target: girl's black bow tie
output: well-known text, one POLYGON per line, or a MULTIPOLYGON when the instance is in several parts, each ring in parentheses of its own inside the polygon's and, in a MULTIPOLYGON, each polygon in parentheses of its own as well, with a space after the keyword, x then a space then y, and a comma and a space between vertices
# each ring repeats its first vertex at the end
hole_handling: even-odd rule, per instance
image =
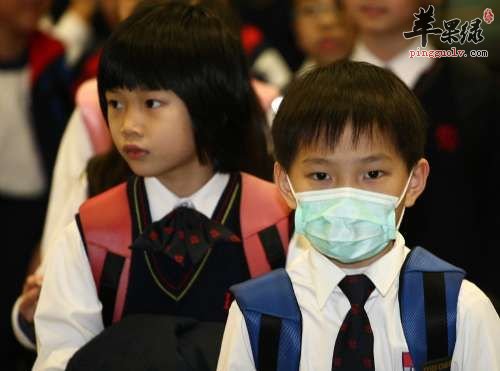
POLYGON ((182 206, 175 209, 160 220, 149 225, 143 232, 134 242, 131 249, 141 249, 151 253, 159 254, 160 253, 164 254, 182 266, 188 257, 195 267, 207 252, 215 243, 223 241, 234 242, 240 242, 240 238, 224 226, 206 217, 206 216, 192 208, 182 206))

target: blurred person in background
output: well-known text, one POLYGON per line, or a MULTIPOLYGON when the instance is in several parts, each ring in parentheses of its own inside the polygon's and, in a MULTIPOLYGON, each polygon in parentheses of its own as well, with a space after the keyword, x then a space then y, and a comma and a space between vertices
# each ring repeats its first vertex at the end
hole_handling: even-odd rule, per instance
POLYGON ((16 355, 19 350, 13 337, 9 319, 12 305, 21 288, 31 255, 41 236, 48 196, 48 191, 57 150, 65 125, 72 108, 72 103, 69 91, 70 76, 65 64, 65 50, 62 44, 38 29, 39 18, 50 8, 50 0, 1 0, 0 5, 0 182, 0 208, 2 215, 3 246, 6 253, 4 270, 5 274, 0 291, 2 295, 0 318, 3 349, 6 353, 3 368, 10 370, 15 369, 16 355))
POLYGON ((305 59, 298 71, 299 75, 305 72, 309 69, 319 65, 324 65, 346 57, 351 51, 354 40, 354 28, 344 11, 338 8, 338 3, 334 0, 293 0, 292 13, 293 11, 293 28, 297 45, 304 54, 305 59))
MULTIPOLYGON (((12 308, 11 319, 14 334, 21 345, 33 351, 36 349, 33 319, 43 278, 43 260, 56 234, 70 222, 81 204, 90 195, 95 195, 126 179, 130 173, 128 167, 112 147, 109 132, 99 107, 95 72, 88 71, 93 78, 80 85, 75 97, 76 107, 66 127, 60 143, 55 164, 48 206, 40 245, 33 257, 31 263, 32 268, 26 278, 20 295, 12 308), (90 166, 93 176, 89 186, 87 179, 87 166, 90 166), (95 160, 88 163, 95 156, 95 160)), ((111 27, 127 17, 139 0, 111 0, 89 1, 73 0, 50 31, 57 34, 61 23, 69 31, 75 24, 77 35, 79 21, 88 29, 84 32, 91 32, 91 15, 87 12, 85 17, 75 9, 81 7, 87 11, 96 11, 95 6, 100 6, 109 21, 108 25, 111 27)), ((78 45, 77 38, 67 34, 65 44, 70 49, 78 45)), ((35 354, 27 352, 25 369, 31 369, 35 354)), ((93 53, 98 56, 98 52, 93 53)))

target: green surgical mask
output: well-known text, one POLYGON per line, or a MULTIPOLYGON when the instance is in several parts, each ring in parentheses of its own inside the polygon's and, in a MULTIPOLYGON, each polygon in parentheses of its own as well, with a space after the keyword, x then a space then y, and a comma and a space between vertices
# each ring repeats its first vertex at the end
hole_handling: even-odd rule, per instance
POLYGON ((295 232, 304 235, 317 250, 326 256, 337 260, 343 263, 354 263, 373 257, 383 250, 391 240, 395 240, 397 230, 402 220, 404 210, 396 224, 395 210, 405 195, 411 177, 411 173, 400 198, 390 195, 353 188, 334 188, 316 191, 310 191, 295 193, 289 179, 288 181, 297 203, 297 208, 295 214, 295 232))

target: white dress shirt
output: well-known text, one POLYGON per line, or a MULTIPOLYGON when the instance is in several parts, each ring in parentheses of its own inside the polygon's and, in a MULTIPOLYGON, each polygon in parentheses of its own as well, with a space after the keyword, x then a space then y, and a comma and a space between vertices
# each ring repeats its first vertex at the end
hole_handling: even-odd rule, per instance
POLYGON ((68 224, 72 221, 80 206, 88 197, 88 188, 85 170, 88 162, 94 154, 94 152, 89 134, 82 119, 79 108, 76 108, 73 113, 67 125, 60 144, 55 165, 51 187, 48 207, 41 244, 41 255, 42 261, 46 254, 48 249, 57 237, 68 224))
MULTIPOLYGON (((68 361, 76 351, 104 329, 101 312, 102 306, 98 298, 91 270, 76 222, 72 221, 64 231, 46 257, 46 267, 44 280, 35 316, 35 324, 38 355, 33 370, 64 370, 68 361)), ((185 204, 189 205, 210 218, 229 180, 229 175, 217 173, 200 189, 191 196, 186 198, 179 198, 162 185, 156 178, 145 178, 145 184, 146 192, 150 208, 152 220, 156 222, 178 205, 185 204)))
POLYGON ((427 47, 423 48, 420 44, 420 38, 416 38, 410 45, 389 61, 384 61, 376 56, 367 48, 365 44, 360 41, 357 42, 354 47, 350 59, 354 61, 360 61, 370 63, 377 66, 389 69, 393 72, 411 89, 413 89, 421 75, 433 65, 435 59, 422 57, 418 58, 409 58, 409 50, 416 50, 418 47, 421 50, 428 50, 433 48, 432 44, 428 43, 427 47))
MULTIPOLYGON (((73 113, 63 135, 59 148, 55 164, 46 218, 40 248, 41 264, 37 269, 36 273, 43 274, 43 262, 49 248, 54 245, 56 239, 73 219, 79 207, 87 198, 87 179, 85 171, 88 160, 94 155, 90 138, 83 122, 78 107, 73 113)), ((15 302, 11 316, 11 320, 14 333, 19 342, 27 348, 35 349, 35 345, 30 340, 22 331, 18 322, 19 308, 21 297, 15 302)))
MULTIPOLYGON (((366 274, 376 287, 366 302, 365 307, 374 335, 374 358, 376 370, 403 370, 402 361, 402 354, 408 351, 401 323, 398 298, 399 273, 409 249, 405 247, 403 238, 399 233, 393 248, 385 255, 369 266, 362 269, 340 269, 327 258, 311 247, 303 248, 287 268, 302 315, 302 340, 300 366, 300 371, 331 371, 334 345, 341 324, 350 307, 348 299, 337 285, 346 274, 366 274)), ((481 370, 496 371, 500 370, 500 320, 489 299, 471 282, 464 280, 459 293, 457 317, 457 338, 451 371, 463 371, 481 370)), ((233 301, 226 326, 217 371, 240 371, 255 370, 254 363, 245 321, 237 304, 233 301)), ((303 238, 295 241, 308 241, 303 238)))
POLYGON ((285 88, 292 78, 292 74, 286 62, 277 49, 271 48, 266 48, 257 58, 254 62, 251 69, 262 76, 271 84, 281 89, 285 88))
POLYGON ((35 137, 35 131, 31 123, 31 97, 29 77, 30 73, 29 66, 18 69, 0 70, 0 192, 3 196, 29 199, 41 196, 47 188, 47 181, 38 144, 35 137))

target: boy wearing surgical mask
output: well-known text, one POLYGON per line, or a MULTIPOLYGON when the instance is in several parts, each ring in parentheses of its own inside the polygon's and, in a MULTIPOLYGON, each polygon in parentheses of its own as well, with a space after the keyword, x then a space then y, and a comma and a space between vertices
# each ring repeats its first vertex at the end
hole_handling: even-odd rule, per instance
MULTIPOLYGON (((291 84, 277 114, 272 130, 276 158, 275 179, 285 200, 295 210, 295 237, 291 243, 296 255, 280 275, 285 276, 291 291, 275 284, 276 272, 232 288, 236 298, 230 309, 218 365, 218 371, 268 369, 311 371, 334 370, 421 370, 425 365, 450 370, 500 370, 500 320, 488 297, 474 284, 462 278, 463 271, 434 257, 429 258, 437 271, 424 275, 425 301, 431 295, 427 287, 437 287, 428 282, 444 275, 446 281, 451 276, 460 277, 454 294, 449 290, 448 281, 441 287, 445 304, 444 328, 450 341, 446 344, 447 357, 431 361, 440 340, 429 337, 420 339, 418 333, 425 335, 418 326, 408 333, 404 315, 417 316, 426 305, 418 290, 405 289, 413 297, 409 309, 400 304, 400 285, 405 288, 408 258, 422 252, 420 247, 411 252, 398 230, 406 207, 412 207, 424 189, 429 172, 429 163, 423 158, 425 135, 425 115, 416 97, 393 73, 365 63, 344 61, 318 68, 299 78, 291 84), (423 342, 427 347, 427 359, 422 360, 419 353, 410 353, 415 342, 423 342), (298 316, 292 311, 294 305, 298 307, 298 316), (456 304, 450 306, 453 296, 456 304), (456 313, 456 323, 451 317, 456 313)), ((433 324, 428 324, 427 331, 434 331, 433 324)))

